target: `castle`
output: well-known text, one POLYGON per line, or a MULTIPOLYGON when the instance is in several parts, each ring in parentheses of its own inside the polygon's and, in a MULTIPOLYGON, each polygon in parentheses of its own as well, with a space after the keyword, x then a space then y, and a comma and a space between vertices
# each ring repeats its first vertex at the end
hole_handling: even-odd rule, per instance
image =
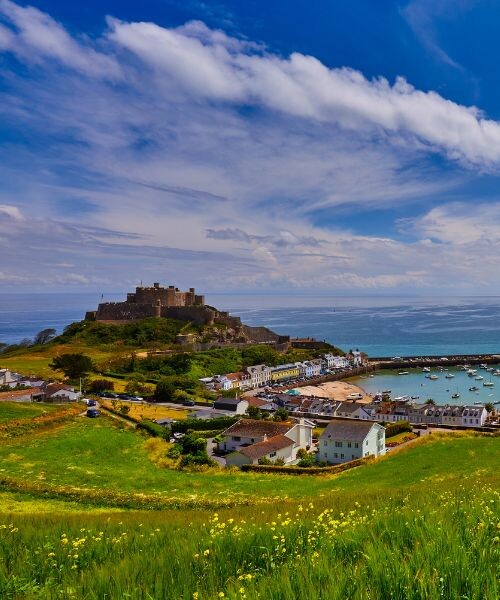
MULTIPOLYGON (((251 327, 242 323, 240 317, 231 316, 228 312, 218 310, 205 304, 205 296, 196 294, 194 287, 184 293, 174 286, 161 287, 159 283, 154 283, 152 287, 138 286, 134 293, 128 293, 125 302, 110 302, 100 303, 96 311, 91 311, 86 313, 85 319, 111 324, 123 324, 152 317, 161 318, 169 318, 192 323, 199 326, 219 324, 224 325, 231 330, 232 341, 240 343, 271 343, 283 348, 289 347, 289 336, 281 336, 264 327, 251 327)), ((192 334, 178 335, 177 343, 186 344, 191 342, 192 334)))
POLYGON ((102 322, 119 324, 139 320, 150 317, 158 317, 171 318, 183 321, 190 321, 198 325, 212 324, 223 319, 227 325, 235 327, 241 326, 241 320, 236 317, 230 317, 228 313, 222 312, 206 305, 204 296, 196 294, 195 289, 191 288, 186 293, 173 286, 163 287, 158 283, 154 283, 152 287, 137 286, 134 293, 128 293, 125 302, 112 302, 100 303, 96 311, 86 312, 86 320, 93 320, 102 322))

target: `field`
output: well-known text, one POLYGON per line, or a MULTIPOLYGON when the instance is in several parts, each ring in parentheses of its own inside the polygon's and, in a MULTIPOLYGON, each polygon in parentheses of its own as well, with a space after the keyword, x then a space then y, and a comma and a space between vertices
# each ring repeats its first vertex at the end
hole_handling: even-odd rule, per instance
POLYGON ((16 419, 25 419, 34 417, 59 410, 64 407, 64 405, 58 404, 33 403, 17 402, 2 402, 0 404, 0 424, 16 419))
POLYGON ((78 417, 64 426, 3 441, 0 447, 0 575, 0 597, 8 599, 54 598, 119 599, 181 598, 186 600, 331 598, 416 600, 452 598, 497 600, 499 594, 500 534, 500 438, 472 436, 429 436, 370 465, 333 476, 318 477, 250 474, 213 470, 193 472, 173 471, 160 466, 167 447, 162 440, 147 438, 105 417, 93 420, 78 417), (146 506, 157 510, 136 510, 146 506))
MULTIPOLYGON (((123 401, 119 401, 116 405, 118 410, 122 406, 126 406, 130 409, 127 415, 137 420, 148 419, 152 420, 163 419, 174 419, 178 420, 187 418, 189 411, 182 408, 174 408, 152 404, 140 404, 132 402, 123 401)), ((109 409, 113 409, 112 401, 108 400, 100 399, 100 404, 109 409)))

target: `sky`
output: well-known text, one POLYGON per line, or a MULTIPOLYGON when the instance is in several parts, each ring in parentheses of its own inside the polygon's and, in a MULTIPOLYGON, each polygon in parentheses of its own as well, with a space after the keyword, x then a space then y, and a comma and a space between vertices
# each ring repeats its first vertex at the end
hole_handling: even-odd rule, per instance
POLYGON ((500 73, 498 69, 500 12, 497 1, 451 0, 213 0, 89 0, 85 2, 0 0, 0 291, 124 291, 156 281, 202 292, 382 295, 500 295, 500 73))

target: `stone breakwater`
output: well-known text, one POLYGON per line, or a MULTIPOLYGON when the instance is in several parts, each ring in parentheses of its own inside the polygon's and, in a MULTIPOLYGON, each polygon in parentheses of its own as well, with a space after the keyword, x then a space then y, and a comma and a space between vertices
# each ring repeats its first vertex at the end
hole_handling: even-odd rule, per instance
POLYGON ((395 369, 408 368, 448 366, 458 366, 467 364, 471 365, 490 364, 498 364, 500 361, 500 353, 497 354, 454 355, 437 357, 436 356, 418 357, 370 357, 368 361, 371 367, 375 369, 395 369))

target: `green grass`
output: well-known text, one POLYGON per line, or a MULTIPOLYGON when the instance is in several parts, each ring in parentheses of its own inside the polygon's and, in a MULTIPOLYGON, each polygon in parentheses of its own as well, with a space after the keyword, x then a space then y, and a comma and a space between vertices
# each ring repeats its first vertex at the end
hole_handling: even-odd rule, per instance
POLYGON ((213 600, 217 598, 293 600, 297 598, 372 600, 434 600, 442 599, 495 600, 499 597, 500 533, 500 438, 474 436, 430 436, 377 462, 334 476, 311 477, 267 475, 220 471, 186 473, 160 468, 161 441, 142 438, 136 431, 122 430, 106 418, 93 420, 80 418, 57 429, 2 441, 0 448, 0 478, 45 486, 45 493, 0 491, 0 597, 9 600, 72 598, 94 600, 175 598, 213 600), (176 509, 141 511, 108 511, 94 498, 91 506, 74 501, 91 489, 104 505, 110 490, 128 497, 140 495, 179 499, 176 509), (72 502, 63 501, 64 493, 51 497, 50 488, 62 489, 72 489, 72 502))
POLYGON ((4 423, 16 419, 23 419, 30 418, 49 413, 55 411, 63 409, 65 405, 56 404, 34 403, 8 402, 0 402, 0 423, 4 423))
POLYGON ((458 483, 463 477, 475 472, 475 467, 492 478, 498 477, 495 466, 500 463, 500 446, 498 438, 460 436, 455 439, 437 437, 433 440, 417 442, 414 447, 361 469, 355 469, 340 476, 305 477, 252 474, 217 469, 204 472, 185 473, 162 468, 148 458, 148 440, 136 432, 122 429, 111 419, 102 417, 96 420, 80 418, 55 430, 32 434, 4 442, 0 447, 0 475, 23 481, 43 481, 46 485, 78 486, 96 490, 105 489, 136 493, 158 494, 162 496, 207 501, 224 505, 229 497, 235 502, 266 502, 271 498, 278 500, 301 498, 343 490, 367 488, 374 486, 379 490, 392 489, 396 480, 399 486, 410 486, 438 477, 458 483), (410 458, 411 468, 407 465, 410 458))

